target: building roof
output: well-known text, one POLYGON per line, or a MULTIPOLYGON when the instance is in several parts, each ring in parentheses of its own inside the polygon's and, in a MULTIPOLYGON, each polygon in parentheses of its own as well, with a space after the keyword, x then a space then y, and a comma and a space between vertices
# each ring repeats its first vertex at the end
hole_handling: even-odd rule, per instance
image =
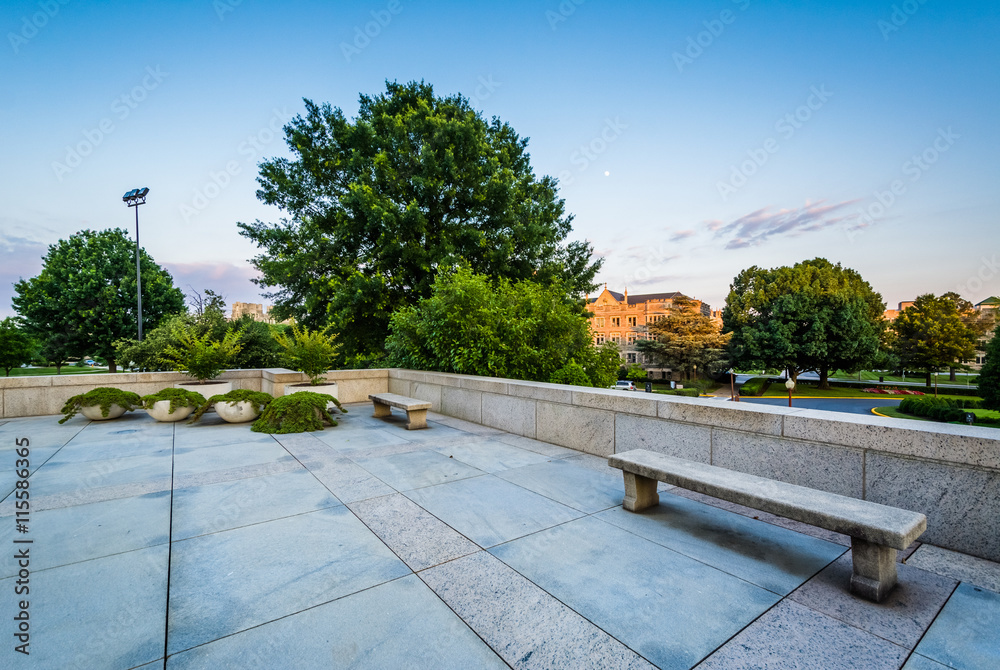
POLYGON ((980 302, 975 305, 976 307, 987 306, 1000 306, 1000 298, 994 296, 984 300, 980 302))
MULTIPOLYGON (((628 295, 627 304, 631 305, 638 304, 650 301, 667 300, 671 300, 684 295, 680 292, 673 292, 646 294, 632 294, 628 295)), ((618 301, 623 302, 626 296, 622 293, 616 292, 609 289, 603 289, 618 301)), ((596 302, 597 297, 588 299, 590 303, 596 302)))

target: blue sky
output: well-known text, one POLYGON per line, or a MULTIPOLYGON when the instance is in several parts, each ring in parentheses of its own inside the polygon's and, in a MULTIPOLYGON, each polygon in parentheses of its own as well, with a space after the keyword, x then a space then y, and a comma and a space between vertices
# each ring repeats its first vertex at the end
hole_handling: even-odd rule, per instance
POLYGON ((588 238, 605 261, 599 280, 633 293, 680 290, 721 308, 733 276, 750 265, 777 266, 821 256, 857 269, 891 305, 922 293, 956 290, 975 302, 1000 293, 999 166, 1000 9, 995 2, 767 2, 760 0, 613 3, 597 0, 485 3, 391 1, 351 2, 196 0, 177 2, 6 1, 0 16, 0 138, 0 315, 10 315, 11 282, 37 274, 47 246, 84 228, 133 227, 133 213, 120 201, 124 191, 145 185, 152 190, 140 213, 140 242, 184 290, 213 288, 232 300, 260 302, 248 260, 257 250, 237 234, 237 221, 277 221, 282 213, 255 200, 257 162, 286 152, 279 127, 303 110, 302 97, 333 104, 353 117, 360 93, 379 93, 387 80, 425 79, 440 94, 463 93, 488 117, 499 116, 527 138, 535 171, 558 177, 577 238, 588 238))

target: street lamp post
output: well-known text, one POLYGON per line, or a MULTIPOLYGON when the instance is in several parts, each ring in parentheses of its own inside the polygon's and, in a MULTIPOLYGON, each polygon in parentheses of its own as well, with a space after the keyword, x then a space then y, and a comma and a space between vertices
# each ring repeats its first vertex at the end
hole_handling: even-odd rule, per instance
POLYGON ((139 189, 134 189, 126 193, 123 197, 123 201, 130 207, 135 207, 136 223, 136 268, 137 290, 138 326, 138 340, 142 342, 142 311, 141 288, 140 255, 139 236, 138 207, 145 203, 146 197, 149 191, 147 187, 139 189))
POLYGON ((792 391, 795 386, 795 381, 790 377, 786 380, 785 385, 788 391, 788 399, 789 407, 792 407, 792 391))

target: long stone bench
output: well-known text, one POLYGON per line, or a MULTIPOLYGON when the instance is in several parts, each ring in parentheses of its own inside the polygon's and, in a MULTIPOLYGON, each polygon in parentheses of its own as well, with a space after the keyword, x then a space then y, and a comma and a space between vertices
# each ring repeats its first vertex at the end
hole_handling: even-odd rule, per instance
POLYGON ((658 505, 657 481, 662 482, 844 534, 852 538, 853 573, 849 584, 852 592, 875 602, 881 602, 897 583, 896 551, 905 549, 926 530, 926 517, 922 514, 738 472, 702 463, 685 460, 645 450, 633 450, 609 457, 609 466, 623 470, 625 491, 624 508, 636 512, 658 505))
POLYGON ((369 399, 373 401, 374 411, 374 417, 385 417, 391 415, 391 408, 395 407, 406 411, 408 422, 406 426, 408 430, 428 428, 426 421, 427 411, 431 406, 430 402, 391 393, 382 393, 380 394, 369 394, 369 399))

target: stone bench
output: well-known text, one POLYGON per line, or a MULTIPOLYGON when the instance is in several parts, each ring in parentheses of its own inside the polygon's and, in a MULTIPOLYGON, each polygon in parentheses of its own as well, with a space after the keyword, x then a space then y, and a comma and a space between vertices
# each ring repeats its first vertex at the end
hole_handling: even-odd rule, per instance
POLYGON ((875 602, 881 602, 897 583, 896 551, 905 549, 926 530, 926 518, 923 514, 742 473, 706 464, 681 459, 645 450, 633 450, 609 457, 609 466, 623 470, 625 493, 623 507, 635 513, 658 504, 657 481, 662 482, 850 536, 852 540, 853 573, 849 587, 852 592, 875 602))
POLYGON ((426 421, 427 412, 432 403, 391 393, 382 393, 380 394, 369 394, 369 399, 373 401, 374 411, 373 417, 385 417, 391 415, 391 408, 395 407, 406 411, 408 422, 406 426, 408 430, 428 428, 426 421))

